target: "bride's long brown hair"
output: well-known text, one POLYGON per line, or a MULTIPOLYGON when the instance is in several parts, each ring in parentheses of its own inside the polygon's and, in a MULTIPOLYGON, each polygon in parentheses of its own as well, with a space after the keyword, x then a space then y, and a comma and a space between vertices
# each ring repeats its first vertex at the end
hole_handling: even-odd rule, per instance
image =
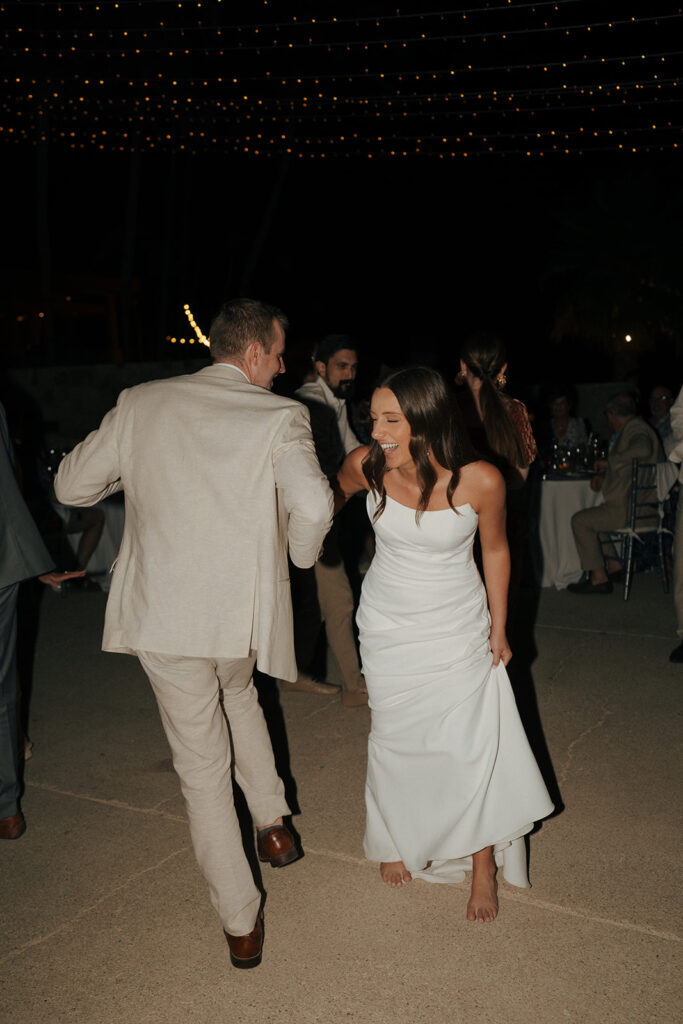
MULTIPOLYGON (((414 367, 391 372, 377 387, 389 389, 395 396, 411 430, 409 449, 415 465, 421 493, 416 513, 416 523, 427 508, 437 477, 428 456, 430 449, 439 464, 452 472, 447 489, 447 500, 455 512, 452 496, 458 484, 461 467, 476 458, 464 428, 458 407, 443 378, 437 371, 426 367, 414 367)), ((386 492, 383 481, 386 468, 386 459, 380 444, 373 440, 369 452, 362 464, 363 472, 370 488, 380 498, 373 521, 381 515, 386 505, 386 492)))

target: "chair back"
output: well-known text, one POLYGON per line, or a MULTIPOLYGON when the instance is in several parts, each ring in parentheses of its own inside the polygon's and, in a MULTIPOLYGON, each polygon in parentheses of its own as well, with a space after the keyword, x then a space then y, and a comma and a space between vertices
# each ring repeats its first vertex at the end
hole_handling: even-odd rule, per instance
POLYGON ((642 463, 635 457, 632 462, 632 486, 631 490, 630 529, 637 533, 639 528, 657 525, 662 513, 657 493, 657 463, 642 463))

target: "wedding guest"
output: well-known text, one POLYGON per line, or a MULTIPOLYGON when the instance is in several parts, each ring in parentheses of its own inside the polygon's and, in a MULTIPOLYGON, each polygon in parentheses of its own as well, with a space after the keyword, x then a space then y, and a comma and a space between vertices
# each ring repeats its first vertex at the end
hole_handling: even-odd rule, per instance
POLYGON ((37 576, 43 583, 57 589, 65 581, 83 574, 54 571, 53 562, 23 499, 15 476, 13 455, 4 407, 0 404, 0 839, 13 840, 22 836, 27 826, 19 802, 19 733, 17 715, 16 641, 17 637, 17 600, 20 582, 37 576))
POLYGON ((505 485, 500 471, 472 453, 457 410, 439 373, 421 367, 393 372, 372 395, 372 445, 355 450, 346 460, 337 479, 345 497, 367 490, 366 507, 377 537, 377 551, 363 584, 358 618, 363 666, 368 685, 372 718, 368 749, 365 852, 369 860, 379 861, 382 880, 397 889, 417 876, 428 881, 463 881, 467 870, 473 873, 466 919, 483 923, 493 922, 498 912, 496 871, 499 866, 510 883, 528 887, 524 837, 553 807, 525 736, 505 668, 511 656, 506 634, 507 590, 510 563, 505 533, 505 485), (476 567, 471 548, 478 530, 481 541, 485 584, 476 567))
MULTIPOLYGON (((677 624, 677 632, 680 642, 671 652, 669 661, 683 665, 683 501, 679 490, 674 533, 673 584, 673 593, 677 624)), ((668 456, 669 460, 678 466, 678 481, 683 486, 683 386, 670 410, 672 444, 668 456)))
POLYGON ((124 534, 109 593, 103 642, 104 650, 137 655, 154 690, 187 807, 193 846, 223 926, 234 967, 251 969, 261 962, 263 939, 261 898, 245 854, 233 800, 232 769, 256 824, 258 857, 276 867, 294 862, 301 854, 282 819, 289 811, 252 677, 255 664, 269 676, 296 679, 287 556, 304 568, 314 563, 331 522, 332 493, 316 459, 307 412, 300 403, 272 393, 273 382, 284 370, 286 317, 274 307, 245 298, 225 303, 209 328, 213 364, 189 375, 146 383, 124 391, 100 425, 61 462, 54 485, 58 499, 67 505, 92 506, 112 492, 124 490, 126 503, 124 534))
POLYGON ((585 578, 566 587, 569 592, 581 595, 609 594, 613 591, 612 577, 618 579, 623 567, 614 554, 608 558, 606 566, 599 540, 599 532, 622 528, 627 525, 630 505, 632 477, 632 459, 637 458, 643 462, 660 462, 664 457, 661 443, 654 430, 638 415, 635 400, 632 395, 619 393, 612 396, 606 404, 605 413, 611 434, 607 460, 596 460, 591 486, 594 491, 601 491, 604 499, 603 504, 576 512, 572 518, 572 529, 585 578))
POLYGON ((511 559, 511 572, 508 603, 510 613, 515 608, 520 582, 523 544, 528 527, 527 501, 523 489, 531 464, 537 456, 537 448, 526 408, 522 402, 505 394, 507 362, 504 346, 496 335, 483 332, 472 336, 462 346, 460 354, 460 371, 455 379, 457 383, 467 383, 467 392, 459 394, 458 399, 466 427, 475 450, 499 469, 505 481, 507 496, 506 530, 511 559))
MULTIPOLYGON (((349 424, 348 400, 352 395, 358 364, 357 349, 352 339, 346 335, 335 334, 324 337, 315 349, 313 363, 317 376, 313 382, 303 384, 295 393, 295 397, 305 404, 309 410, 316 451, 323 471, 331 481, 336 475, 346 455, 361 444, 349 424), (335 422, 329 422, 332 414, 335 422)), ((338 518, 325 539, 322 555, 313 568, 319 608, 326 630, 327 641, 338 665, 342 686, 341 698, 343 706, 354 707, 367 704, 367 693, 359 662, 353 629, 354 599, 343 561, 338 518)), ((315 681, 305 670, 307 666, 300 663, 296 682, 279 684, 286 690, 303 690, 317 693, 334 692, 328 684, 315 681)), ((317 631, 317 624, 312 617, 310 632, 317 631)), ((309 651, 315 646, 311 636, 306 646, 309 651)))
POLYGON ((340 437, 346 454, 358 447, 360 442, 353 429, 350 420, 348 399, 353 396, 355 379, 358 367, 358 357, 355 342, 346 334, 331 334, 324 337, 316 346, 313 358, 313 364, 316 376, 314 380, 303 384, 296 392, 296 398, 306 403, 313 401, 326 405, 335 412, 340 437))
POLYGON ((530 466, 537 454, 537 448, 526 408, 523 403, 505 394, 507 362, 504 346, 497 336, 483 332, 470 337, 462 346, 460 354, 460 371, 456 379, 456 383, 466 383, 471 400, 470 404, 459 400, 466 424, 476 450, 496 465, 504 475, 508 491, 521 487, 527 476, 530 466))
POLYGON ((649 402, 650 415, 647 421, 657 433, 662 443, 666 455, 674 444, 672 433, 671 410, 674 400, 672 391, 666 386, 658 385, 650 391, 649 402))
POLYGON ((545 404, 549 414, 540 422, 537 434, 537 440, 542 451, 552 447, 553 443, 570 448, 584 445, 587 440, 585 424, 582 418, 572 414, 575 406, 575 397, 573 389, 559 385, 550 389, 545 396, 545 404))

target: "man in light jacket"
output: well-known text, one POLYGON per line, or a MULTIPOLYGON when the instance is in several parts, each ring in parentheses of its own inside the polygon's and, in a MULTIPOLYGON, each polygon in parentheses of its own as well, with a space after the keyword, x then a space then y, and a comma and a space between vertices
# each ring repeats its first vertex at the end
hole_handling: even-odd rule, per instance
MULTIPOLYGON (((683 664, 683 489, 678 494, 674 535, 673 568, 673 592, 679 642, 670 655, 670 662, 683 664)), ((683 488, 683 386, 671 408, 672 444, 669 453, 669 460, 676 465, 678 472, 678 480, 683 488)))
POLYGON ((152 684, 185 799, 194 848, 228 941, 232 963, 239 968, 260 964, 263 932, 260 896, 245 856, 232 797, 231 763, 258 830, 259 859, 281 867, 300 855, 281 817, 289 812, 251 675, 255 664, 271 676, 296 679, 287 552, 296 566, 312 566, 331 523, 333 495, 316 459, 307 411, 298 403, 271 393, 274 380, 283 371, 286 318, 279 310, 250 299, 226 302, 210 327, 212 365, 190 375, 143 384, 123 392, 100 426, 62 461, 54 484, 58 499, 69 506, 90 506, 122 488, 126 505, 125 529, 109 595, 102 649, 136 654, 152 684), (229 731, 219 701, 220 691, 229 731))
MULTIPOLYGON (((613 584, 605 564, 599 538, 600 532, 620 529, 628 525, 631 496, 632 474, 632 462, 634 458, 645 463, 661 462, 665 456, 658 435, 637 413, 635 401, 631 394, 614 394, 606 404, 605 414, 612 433, 607 459, 596 462, 591 487, 602 492, 604 502, 592 508, 582 510, 574 514, 571 521, 575 542, 586 578, 567 587, 568 592, 584 595, 607 594, 612 592, 613 584)), ((609 558, 611 576, 618 577, 623 567, 615 558, 609 558)))

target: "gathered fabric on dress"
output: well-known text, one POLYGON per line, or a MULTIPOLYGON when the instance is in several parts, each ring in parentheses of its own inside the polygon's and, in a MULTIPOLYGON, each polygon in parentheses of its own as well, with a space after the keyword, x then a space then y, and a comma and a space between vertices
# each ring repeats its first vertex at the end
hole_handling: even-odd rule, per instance
MULTIPOLYGON (((490 623, 486 592, 471 552, 479 518, 470 505, 423 513, 417 524, 415 511, 387 497, 385 510, 375 523, 376 553, 363 584, 357 618, 362 662, 372 716, 366 786, 367 815, 364 848, 368 859, 387 862, 401 860, 413 875, 432 881, 463 881, 465 870, 471 870, 472 854, 490 845, 507 881, 519 886, 529 886, 523 836, 554 809, 525 735, 504 665, 493 666, 489 643, 490 623)), ((371 520, 377 508, 377 496, 370 492, 366 503, 371 520)))

